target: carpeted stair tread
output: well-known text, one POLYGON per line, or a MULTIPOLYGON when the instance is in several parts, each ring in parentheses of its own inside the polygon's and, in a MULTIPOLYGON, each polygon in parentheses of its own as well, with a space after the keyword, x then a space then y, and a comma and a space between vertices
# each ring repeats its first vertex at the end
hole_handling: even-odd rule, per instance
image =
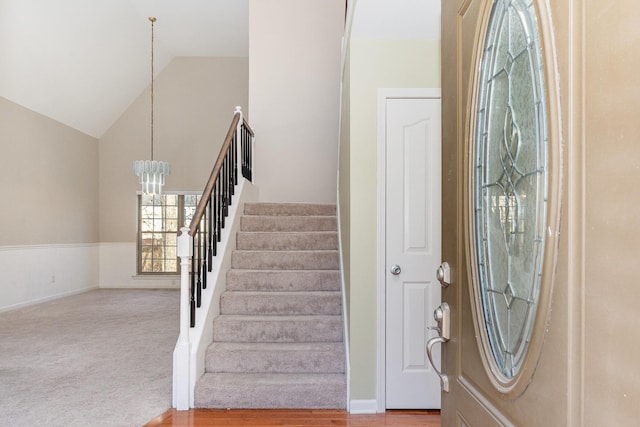
POLYGON ((236 235, 236 248, 231 255, 231 268, 226 274, 226 289, 220 297, 220 315, 213 320, 213 341, 205 354, 205 373, 197 383, 195 393, 195 407, 214 408, 345 408, 346 400, 344 329, 336 212, 336 205, 302 204, 246 203, 240 223, 240 230, 236 235))
POLYGON ((237 235, 237 249, 242 250, 334 250, 338 248, 338 239, 337 232, 333 231, 309 231, 305 232, 239 232, 237 235))
POLYGON ((206 373, 198 382, 195 391, 195 406, 202 408, 229 408, 228 402, 233 402, 233 408, 248 408, 335 409, 344 409, 346 400, 346 382, 344 374, 317 374, 247 373, 243 374, 227 373, 206 373))
POLYGON ((342 301, 340 292, 327 292, 323 291, 309 292, 239 292, 227 291, 222 294, 220 304, 221 314, 235 314, 246 315, 250 314, 263 315, 340 315, 342 311, 341 307, 342 301))
POLYGON ((336 215, 336 204, 319 204, 297 203, 246 203, 244 206, 244 215, 259 215, 264 216, 268 215, 277 216, 302 216, 306 215, 317 216, 331 216, 336 215))
POLYGON ((247 232, 294 232, 317 231, 337 231, 337 222, 335 216, 262 216, 257 215, 253 216, 241 216, 240 231, 247 232))
POLYGON ((214 319, 213 330, 213 341, 226 342, 338 342, 343 340, 343 332, 342 317, 333 315, 285 316, 226 315, 221 315, 214 319))
POLYGON ((290 291, 340 291, 340 270, 288 270, 232 269, 227 272, 226 279, 227 290, 232 291, 263 291, 267 292, 290 291))
POLYGON ((214 342, 208 347, 205 362, 206 372, 287 373, 343 373, 345 368, 344 344, 340 342, 336 343, 238 343, 214 342))
POLYGON ((231 265, 233 269, 269 269, 292 270, 331 270, 339 268, 339 255, 337 250, 311 251, 283 251, 237 250, 232 253, 231 265))

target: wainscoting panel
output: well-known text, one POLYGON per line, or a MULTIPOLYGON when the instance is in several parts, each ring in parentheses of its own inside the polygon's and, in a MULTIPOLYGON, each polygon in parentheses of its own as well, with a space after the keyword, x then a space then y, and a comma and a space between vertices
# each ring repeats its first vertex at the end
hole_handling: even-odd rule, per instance
POLYGON ((52 245, 0 246, 0 312, 6 311, 98 288, 98 263, 99 249, 98 244, 60 244, 52 245))
POLYGON ((103 243, 99 243, 99 288, 172 288, 179 289, 180 285, 180 279, 179 275, 162 276, 136 276, 136 242, 123 242, 103 243))

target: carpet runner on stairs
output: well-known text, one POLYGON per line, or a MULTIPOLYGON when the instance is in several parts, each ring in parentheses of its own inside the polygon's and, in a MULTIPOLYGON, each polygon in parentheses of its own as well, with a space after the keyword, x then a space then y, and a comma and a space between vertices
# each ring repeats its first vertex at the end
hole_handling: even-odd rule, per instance
POLYGON ((337 226, 334 205, 248 203, 245 207, 237 240, 237 249, 232 255, 232 268, 226 274, 226 291, 220 298, 220 315, 214 321, 213 342, 207 350, 204 375, 197 383, 195 391, 195 407, 204 408, 346 408, 345 358, 343 336, 342 299, 340 288, 337 226))

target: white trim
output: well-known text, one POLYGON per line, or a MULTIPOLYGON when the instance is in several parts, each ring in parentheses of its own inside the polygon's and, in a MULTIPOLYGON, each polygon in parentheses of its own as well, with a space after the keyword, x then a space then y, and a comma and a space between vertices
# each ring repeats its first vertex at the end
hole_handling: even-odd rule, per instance
POLYGON ((340 93, 339 102, 338 127, 338 146, 336 168, 337 172, 336 181, 336 214, 338 233, 340 279, 342 299, 343 331, 343 335, 345 350, 346 403, 346 409, 349 413, 351 409, 350 393, 351 389, 351 378, 349 324, 346 291, 346 282, 344 274, 344 261, 342 239, 341 214, 340 193, 340 165, 341 160, 340 155, 342 136, 342 130, 344 89, 344 85, 346 62, 355 7, 357 0, 351 0, 347 5, 347 10, 345 28, 342 39, 340 93))
MULTIPOLYGON (((357 0, 350 0, 347 6, 345 21, 345 28, 342 39, 341 54, 341 82, 344 82, 344 77, 346 65, 346 59, 348 55, 348 51, 351 38, 351 35, 357 0)), ((342 91, 341 96, 342 98, 342 91)))
POLYGON ((378 402, 375 400, 351 400, 350 403, 350 414, 374 414, 377 412, 376 409, 378 406, 378 402))
POLYGON ((386 100, 391 99, 408 99, 441 98, 441 88, 379 88, 377 104, 378 110, 377 160, 377 263, 376 267, 377 297, 377 412, 385 412, 386 408, 386 334, 385 330, 386 320, 386 298, 385 293, 386 261, 386 100))
MULTIPOLYGON (((167 190, 162 192, 162 195, 195 195, 199 196, 203 194, 201 190, 167 190)), ((136 196, 141 195, 143 195, 143 193, 140 189, 136 191, 136 196)))
POLYGON ((98 271, 99 243, 73 243, 71 244, 50 244, 28 245, 0 246, 0 264, 3 268, 0 272, 0 282, 7 286, 0 286, 0 312, 13 310, 49 301, 98 288, 98 271))
POLYGON ((98 241, 94 243, 80 243, 58 244, 45 244, 23 245, 10 245, 0 246, 0 251, 25 250, 52 249, 79 248, 90 247, 99 247, 100 243, 98 241))
POLYGON ((344 262, 342 240, 342 234, 340 209, 339 174, 339 163, 338 165, 337 190, 336 214, 338 238, 338 242, 340 277, 342 304, 343 328, 343 336, 345 352, 345 366, 346 388, 346 408, 349 413, 351 408, 350 398, 351 382, 350 348, 349 339, 348 316, 344 270, 344 262))
POLYGON ((32 306, 56 300, 62 298, 79 294, 99 289, 96 285, 91 287, 89 287, 61 293, 49 296, 34 300, 27 301, 22 303, 15 304, 11 306, 4 307, 0 307, 0 313, 11 311, 32 306))

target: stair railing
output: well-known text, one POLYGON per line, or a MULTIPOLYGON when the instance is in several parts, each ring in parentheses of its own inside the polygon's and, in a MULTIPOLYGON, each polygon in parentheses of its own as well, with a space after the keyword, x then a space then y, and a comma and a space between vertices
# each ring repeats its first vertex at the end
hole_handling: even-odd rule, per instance
POLYGON ((190 346, 189 331, 195 326, 197 309, 201 304, 202 292, 207 286, 207 273, 212 271, 213 259, 217 254, 217 245, 220 241, 238 180, 238 167, 246 180, 253 181, 253 155, 252 151, 254 132, 244 118, 240 107, 236 107, 233 118, 219 154, 195 211, 189 226, 181 228, 178 238, 178 255, 181 261, 180 332, 174 358, 174 387, 175 405, 178 410, 190 409, 190 346))

